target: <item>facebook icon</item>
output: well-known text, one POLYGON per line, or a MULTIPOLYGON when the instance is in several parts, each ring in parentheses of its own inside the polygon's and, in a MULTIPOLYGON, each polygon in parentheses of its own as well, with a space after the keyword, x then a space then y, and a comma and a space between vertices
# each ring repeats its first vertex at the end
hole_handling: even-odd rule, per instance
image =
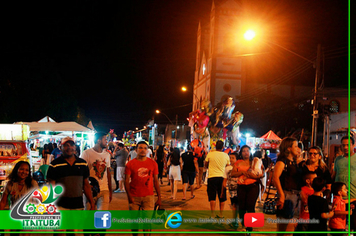
POLYGON ((95 212, 94 217, 94 224, 95 228, 110 228, 111 226, 111 213, 107 211, 102 211, 100 212, 95 212))

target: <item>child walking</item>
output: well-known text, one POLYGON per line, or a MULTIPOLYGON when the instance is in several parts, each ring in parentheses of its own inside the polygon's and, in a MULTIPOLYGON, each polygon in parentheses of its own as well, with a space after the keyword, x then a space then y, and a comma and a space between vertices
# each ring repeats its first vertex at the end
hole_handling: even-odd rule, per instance
MULTIPOLYGON (((310 218, 309 214, 308 201, 309 196, 313 195, 314 193, 314 189, 312 188, 312 184, 313 180, 317 177, 316 173, 311 172, 307 172, 303 177, 304 183, 305 184, 301 189, 301 194, 300 192, 301 200, 301 208, 300 217, 298 218, 305 220, 309 220, 310 218)), ((296 231, 307 231, 308 229, 308 224, 304 223, 299 223, 296 229, 296 231)))
POLYGON ((225 168, 225 172, 226 178, 224 178, 221 197, 223 197, 223 195, 224 191, 226 195, 226 187, 227 185, 229 190, 230 196, 231 204, 233 215, 233 219, 235 219, 235 222, 232 222, 231 225, 234 228, 238 228, 238 220, 237 216, 238 210, 237 212, 238 203, 238 199, 237 195, 238 189, 238 178, 231 177, 231 172, 235 163, 236 163, 237 159, 237 154, 232 152, 229 156, 231 165, 230 165, 225 168))
MULTIPOLYGON (((349 212, 346 209, 346 204, 348 203, 348 199, 343 200, 345 199, 342 198, 347 197, 347 191, 346 184, 342 182, 334 182, 332 186, 332 191, 334 198, 332 208, 333 206, 334 212, 335 212, 333 217, 329 220, 329 227, 331 231, 345 231, 346 229, 346 219, 349 212)), ((350 203, 356 201, 356 199, 350 199, 350 203)), ((346 233, 344 234, 331 234, 334 235, 347 235, 346 233)), ((352 214, 352 210, 351 208, 350 215, 352 214)))
MULTIPOLYGON (((323 189, 324 191, 326 185, 324 179, 320 177, 316 177, 313 181, 312 183, 312 187, 314 191, 313 195, 309 196, 308 200, 308 204, 310 219, 313 220, 318 220, 319 224, 315 223, 311 224, 312 223, 308 224, 308 231, 327 231, 327 219, 328 219, 334 216, 334 211, 329 211, 328 203, 326 199, 323 198, 323 189)), ((328 234, 314 234, 317 235, 324 235, 326 236, 328 234)))

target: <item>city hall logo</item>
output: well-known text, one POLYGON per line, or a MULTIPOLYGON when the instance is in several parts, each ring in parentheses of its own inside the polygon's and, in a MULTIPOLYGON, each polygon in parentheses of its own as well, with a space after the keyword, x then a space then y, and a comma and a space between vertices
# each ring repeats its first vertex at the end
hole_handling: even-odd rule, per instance
POLYGON ((27 194, 27 195, 18 201, 16 205, 12 208, 11 213, 11 218, 17 220, 22 220, 23 224, 23 229, 59 229, 61 216, 59 211, 54 203, 63 192, 63 186, 58 185, 53 188, 51 184, 50 186, 45 185, 39 189, 36 189, 27 194))

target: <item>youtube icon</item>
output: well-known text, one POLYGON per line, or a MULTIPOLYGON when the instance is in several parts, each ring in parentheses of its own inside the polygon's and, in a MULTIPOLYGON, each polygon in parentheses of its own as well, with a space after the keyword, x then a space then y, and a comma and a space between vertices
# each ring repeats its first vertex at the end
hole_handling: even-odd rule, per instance
POLYGON ((245 227, 263 227, 264 225, 264 214, 262 213, 246 213, 244 216, 244 223, 245 227))

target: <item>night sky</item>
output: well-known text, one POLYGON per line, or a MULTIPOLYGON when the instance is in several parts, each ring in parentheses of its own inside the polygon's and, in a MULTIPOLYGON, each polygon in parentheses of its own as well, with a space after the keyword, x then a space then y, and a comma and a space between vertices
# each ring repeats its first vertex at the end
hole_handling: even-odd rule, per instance
MULTIPOLYGON (((192 90, 194 78, 197 28, 200 20, 203 24, 208 22, 212 1, 208 0, 147 0, 143 1, 87 1, 53 2, 1 3, 1 33, 2 41, 0 48, 2 61, 0 67, 0 122, 35 121, 47 115, 58 121, 78 120, 84 123, 91 119, 96 129, 107 132, 110 128, 121 134, 126 130, 140 128, 153 116, 156 109, 160 109, 174 121, 177 113, 180 122, 185 121, 191 109, 192 93, 182 93, 179 88, 184 85, 192 90)), ((315 59, 318 42, 325 48, 325 86, 347 87, 347 34, 348 30, 347 1, 331 0, 294 1, 260 0, 243 0, 244 11, 243 15, 266 25, 269 40, 275 41, 308 58, 315 59)), ((281 76, 304 62, 282 50, 271 53, 269 48, 261 48, 265 55, 250 58, 250 78, 269 78, 281 76), (259 68, 259 73, 255 72, 254 68, 259 68)), ((313 85, 315 71, 311 68, 288 82, 313 85)), ((154 117, 157 123, 168 123, 166 118, 161 115, 154 117)), ((352 38, 351 54, 355 52, 354 36, 352 38)), ((355 71, 351 69, 351 77, 355 78, 355 71)))

